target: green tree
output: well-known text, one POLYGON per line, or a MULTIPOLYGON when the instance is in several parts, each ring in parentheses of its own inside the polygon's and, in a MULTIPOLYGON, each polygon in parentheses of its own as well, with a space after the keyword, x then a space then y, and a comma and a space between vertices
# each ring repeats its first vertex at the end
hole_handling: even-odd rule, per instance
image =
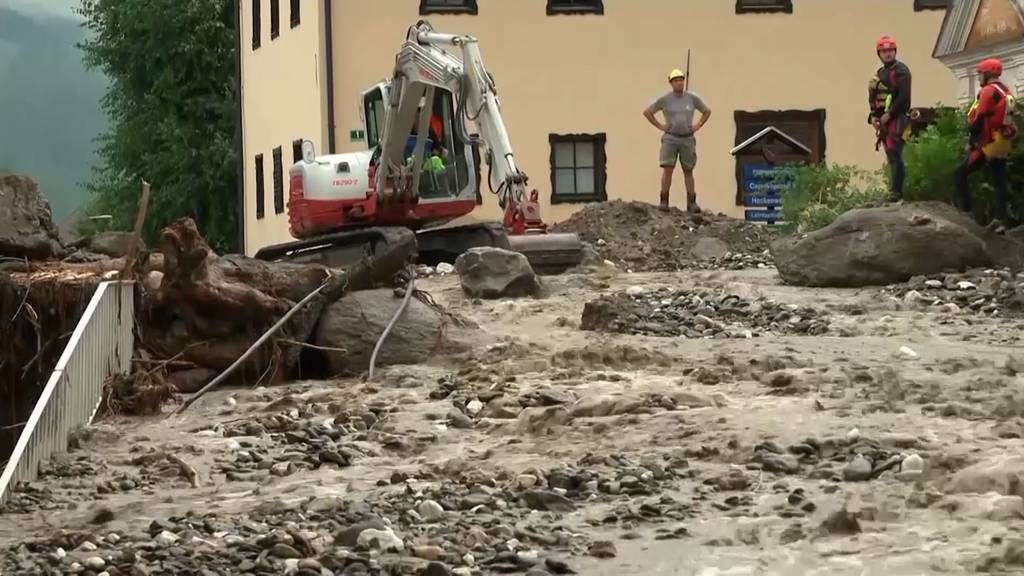
POLYGON ((78 10, 91 34, 81 45, 87 67, 100 69, 112 82, 101 103, 111 122, 110 130, 100 137, 99 160, 88 186, 90 196, 89 214, 112 214, 114 228, 131 229, 141 191, 142 178, 153 186, 145 226, 145 238, 152 243, 165 225, 181 216, 191 216, 212 247, 219 252, 237 250, 237 158, 234 140, 236 124, 234 3, 221 0, 83 0, 78 10))

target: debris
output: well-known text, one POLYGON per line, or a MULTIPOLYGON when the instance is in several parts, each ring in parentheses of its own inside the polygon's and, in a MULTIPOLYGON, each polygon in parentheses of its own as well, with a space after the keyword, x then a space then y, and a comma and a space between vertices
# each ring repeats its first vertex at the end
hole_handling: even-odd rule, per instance
POLYGON ((635 201, 615 200, 588 205, 576 212, 569 218, 552 226, 552 231, 576 233, 581 240, 592 245, 602 258, 609 260, 620 268, 640 272, 692 269, 734 269, 770 266, 772 261, 765 253, 768 244, 777 234, 769 228, 740 219, 707 213, 695 215, 673 207, 669 212, 661 212, 656 205, 635 201))

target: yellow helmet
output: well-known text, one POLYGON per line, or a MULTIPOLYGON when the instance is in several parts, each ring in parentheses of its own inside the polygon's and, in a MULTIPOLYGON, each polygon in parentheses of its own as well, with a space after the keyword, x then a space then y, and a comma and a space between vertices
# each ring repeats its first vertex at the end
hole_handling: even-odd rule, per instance
POLYGON ((676 78, 685 78, 685 73, 678 69, 673 69, 670 73, 668 78, 670 82, 676 78))

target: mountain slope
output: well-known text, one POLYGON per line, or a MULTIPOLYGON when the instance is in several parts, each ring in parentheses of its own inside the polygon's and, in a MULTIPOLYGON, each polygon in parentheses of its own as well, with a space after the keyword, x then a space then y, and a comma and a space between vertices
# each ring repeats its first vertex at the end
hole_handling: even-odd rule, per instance
POLYGON ((51 15, 28 15, 12 9, 0 7, 0 127, 0 168, 27 174, 36 179, 49 200, 56 221, 66 217, 85 200, 86 193, 81 184, 89 178, 96 145, 93 140, 108 126, 99 104, 107 84, 102 74, 85 70, 80 51, 74 45, 84 37, 85 31, 77 20, 51 15))

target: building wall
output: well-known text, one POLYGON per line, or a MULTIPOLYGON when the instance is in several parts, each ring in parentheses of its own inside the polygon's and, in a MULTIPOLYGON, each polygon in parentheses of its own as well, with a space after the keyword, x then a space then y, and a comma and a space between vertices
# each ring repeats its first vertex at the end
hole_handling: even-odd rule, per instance
POLYGON ((324 71, 323 2, 300 1, 299 25, 292 27, 290 15, 291 1, 283 0, 279 3, 279 35, 271 38, 271 0, 240 0, 242 120, 244 199, 244 251, 250 255, 263 246, 289 239, 285 206, 288 188, 287 173, 293 161, 292 142, 297 139, 309 138, 314 142, 318 151, 322 151, 326 139, 324 71), (275 205, 274 150, 281 147, 281 186, 283 202, 279 202, 280 213, 275 205), (257 182, 256 155, 263 156, 263 217, 257 215, 257 182), (253 48, 253 4, 260 6, 260 47, 253 48))
MULTIPOLYGON (((349 131, 360 129, 360 93, 389 75, 408 27, 425 17, 440 31, 478 36, 485 63, 497 82, 503 113, 519 165, 541 192, 543 218, 550 223, 565 219, 583 204, 550 204, 550 134, 597 133, 606 134, 607 197, 657 202, 660 176, 657 160, 660 134, 642 117, 643 108, 670 88, 665 77, 672 68, 685 68, 687 49, 691 49, 691 88, 714 110, 709 123, 698 135, 697 192, 703 207, 742 218, 744 207, 736 205, 736 168, 729 151, 738 142, 734 111, 825 109, 826 160, 874 169, 883 166, 885 156, 874 149, 874 132, 866 122, 867 79, 879 66, 873 43, 882 34, 894 35, 900 45, 900 57, 914 72, 914 105, 954 104, 958 88, 952 72, 931 56, 944 12, 913 10, 915 0, 858 0, 855 7, 831 0, 795 0, 793 13, 735 14, 735 0, 603 0, 603 15, 547 15, 545 0, 478 0, 478 15, 419 15, 420 0, 333 0, 335 134, 338 153, 363 149, 366 142, 351 140, 349 131)), ((276 61, 268 60, 259 64, 268 93, 258 121, 246 121, 246 130, 285 130, 288 120, 278 112, 291 108, 271 87, 281 79, 269 70, 276 61)), ((247 248, 289 240, 285 221, 271 218, 248 230, 247 248)), ((474 215, 479 219, 501 216, 495 197, 485 190, 484 203, 474 215)), ((677 170, 673 188, 672 204, 681 206, 684 198, 682 174, 677 170)), ((247 193, 247 216, 253 213, 251 194, 247 193)), ((257 141, 268 142, 277 136, 269 134, 257 141)), ((287 144, 293 132, 278 138, 287 144)))

